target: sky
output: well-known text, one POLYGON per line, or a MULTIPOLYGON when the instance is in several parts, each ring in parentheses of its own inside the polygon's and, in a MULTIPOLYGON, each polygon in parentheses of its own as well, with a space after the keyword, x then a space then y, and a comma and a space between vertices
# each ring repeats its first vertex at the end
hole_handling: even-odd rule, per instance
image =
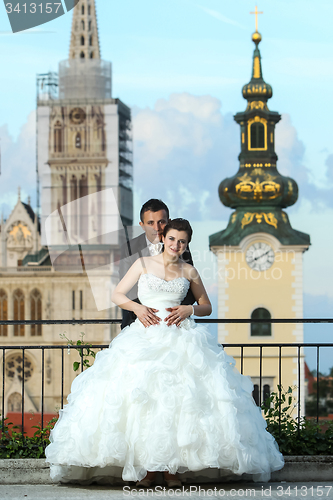
MULTIPOLYGON (((255 2, 244 0, 233 2, 222 0, 121 0, 97 0, 97 12, 102 58, 112 62, 113 74, 112 94, 131 107, 133 117, 135 214, 146 199, 161 196, 170 206, 173 216, 188 217, 197 229, 196 245, 206 252, 209 235, 226 227, 230 211, 221 205, 217 193, 219 182, 237 171, 240 140, 238 126, 233 119, 234 114, 245 109, 246 104, 241 94, 242 86, 250 80, 253 44, 250 38, 255 26, 254 16, 249 14, 255 7, 255 2)), ((332 111, 333 57, 332 2, 319 0, 315 3, 296 0, 261 0, 257 9, 264 12, 258 19, 262 40, 260 45, 264 79, 273 86, 273 97, 268 104, 270 109, 281 113, 282 119, 276 129, 276 148, 279 172, 294 177, 300 187, 299 201, 287 211, 293 227, 311 235, 311 247, 304 255, 304 317, 332 317, 333 295, 332 233, 333 203, 333 151, 331 115, 332 111)), ((1 64, 0 93, 0 133, 2 157, 0 188, 2 210, 7 217, 17 198, 18 181, 21 185, 23 201, 29 194, 35 204, 35 132, 36 74, 57 70, 59 61, 68 57, 72 13, 26 32, 12 34, 3 3, 0 3, 0 42, 1 64)), ((305 326, 305 340, 330 341, 332 328, 328 325, 305 326)), ((324 371, 330 367, 330 355, 323 360, 324 371)))

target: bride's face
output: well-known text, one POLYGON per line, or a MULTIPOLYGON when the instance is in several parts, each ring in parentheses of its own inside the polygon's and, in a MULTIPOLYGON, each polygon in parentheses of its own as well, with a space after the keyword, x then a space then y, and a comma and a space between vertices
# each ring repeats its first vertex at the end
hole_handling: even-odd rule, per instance
POLYGON ((180 257, 185 251, 187 247, 188 239, 188 234, 184 231, 179 231, 175 229, 170 229, 166 235, 163 239, 164 245, 164 250, 168 255, 172 256, 176 256, 180 257))

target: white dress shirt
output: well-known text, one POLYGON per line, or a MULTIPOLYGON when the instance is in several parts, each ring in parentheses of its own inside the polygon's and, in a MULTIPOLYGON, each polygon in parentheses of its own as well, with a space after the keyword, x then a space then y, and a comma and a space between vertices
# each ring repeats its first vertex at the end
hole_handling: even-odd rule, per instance
POLYGON ((159 255, 162 252, 163 248, 163 243, 161 242, 159 242, 155 244, 150 242, 146 235, 146 237, 147 244, 149 251, 150 255, 153 256, 159 255))

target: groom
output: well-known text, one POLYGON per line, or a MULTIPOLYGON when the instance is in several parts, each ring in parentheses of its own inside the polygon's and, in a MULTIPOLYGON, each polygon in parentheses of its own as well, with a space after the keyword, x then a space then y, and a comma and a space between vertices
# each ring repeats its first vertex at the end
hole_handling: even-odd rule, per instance
MULTIPOLYGON (((142 207, 140 211, 140 225, 144 232, 143 234, 131 240, 128 240, 121 248, 121 257, 119 273, 121 279, 136 260, 141 257, 159 255, 163 250, 162 236, 164 228, 169 220, 169 210, 167 206, 163 201, 156 199, 149 199, 142 207)), ((122 329, 132 323, 136 319, 136 315, 132 311, 122 310, 123 316, 121 327, 122 329)), ((182 303, 184 305, 194 304, 195 299, 190 289, 182 303)), ((184 261, 192 265, 194 264, 188 247, 182 256, 184 261)), ((137 285, 135 285, 128 295, 130 299, 139 302, 137 295, 137 285)))

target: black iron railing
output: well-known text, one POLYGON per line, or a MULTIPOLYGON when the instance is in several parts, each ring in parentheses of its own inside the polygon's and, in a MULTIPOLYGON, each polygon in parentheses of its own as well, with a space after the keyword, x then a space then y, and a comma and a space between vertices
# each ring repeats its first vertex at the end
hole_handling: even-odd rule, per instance
MULTIPOLYGON (((41 351, 41 380, 40 393, 41 401, 40 405, 41 427, 44 428, 45 402, 45 352, 56 351, 60 352, 61 365, 60 381, 60 394, 61 408, 63 408, 65 395, 65 371, 64 354, 66 350, 69 354, 72 349, 79 351, 81 359, 80 365, 81 373, 84 369, 84 352, 87 348, 103 350, 110 345, 106 344, 72 345, 68 344, 60 345, 11 345, 3 343, 0 347, 0 352, 2 356, 2 391, 1 428, 4 432, 5 424, 6 364, 6 359, 12 351, 20 351, 22 355, 21 400, 21 411, 22 415, 21 424, 22 437, 24 437, 25 399, 25 365, 26 361, 25 352, 30 351, 41 351)), ((320 349, 327 348, 333 348, 333 343, 290 343, 252 342, 247 344, 231 343, 224 343, 223 349, 236 348, 240 349, 240 371, 243 375, 244 367, 245 349, 259 348, 259 397, 258 406, 262 405, 263 353, 265 349, 278 348, 278 379, 279 395, 281 400, 283 350, 292 348, 296 350, 297 364, 297 403, 298 422, 300 422, 301 412, 301 374, 303 353, 302 349, 309 347, 316 349, 316 418, 318 423, 319 417, 320 349)), ((195 319, 197 323, 219 324, 252 323, 304 323, 333 323, 333 319, 314 318, 308 319, 296 319, 254 319, 195 319)), ((79 320, 73 320, 11 321, 0 321, 0 325, 66 325, 101 324, 119 324, 122 320, 116 319, 103 319, 95 320, 91 319, 79 320)), ((281 420, 281 405, 279 411, 279 423, 281 420)))

